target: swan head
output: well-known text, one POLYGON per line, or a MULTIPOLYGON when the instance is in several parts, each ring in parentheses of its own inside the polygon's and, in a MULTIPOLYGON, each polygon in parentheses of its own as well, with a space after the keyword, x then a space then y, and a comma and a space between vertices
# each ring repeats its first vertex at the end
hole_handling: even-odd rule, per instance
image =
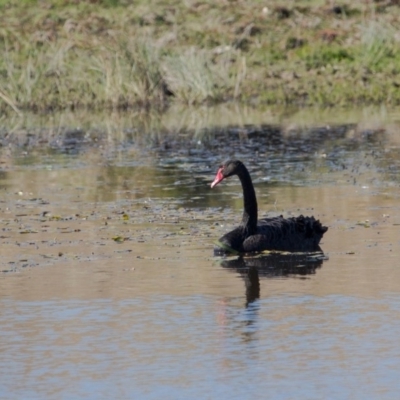
POLYGON ((241 161, 237 160, 229 160, 220 166, 217 172, 216 176, 214 180, 211 184, 211 188, 213 188, 223 180, 226 178, 239 173, 241 169, 245 168, 243 163, 241 161))

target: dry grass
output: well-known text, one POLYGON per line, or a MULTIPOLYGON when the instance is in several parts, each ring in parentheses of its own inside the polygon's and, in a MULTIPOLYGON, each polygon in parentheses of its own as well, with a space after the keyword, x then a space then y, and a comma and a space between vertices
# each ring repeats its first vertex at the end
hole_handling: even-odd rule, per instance
POLYGON ((347 105, 357 103, 377 103, 396 104, 400 102, 399 85, 400 56, 399 47, 400 8, 393 2, 382 1, 361 3, 350 2, 300 1, 281 2, 273 0, 266 5, 257 1, 187 1, 183 2, 156 0, 129 5, 117 0, 77 2, 72 0, 17 2, 0 0, 0 112, 21 112, 26 109, 40 111, 81 108, 98 109, 125 109, 137 106, 163 108, 172 102, 186 104, 208 104, 235 100, 255 104, 347 105))

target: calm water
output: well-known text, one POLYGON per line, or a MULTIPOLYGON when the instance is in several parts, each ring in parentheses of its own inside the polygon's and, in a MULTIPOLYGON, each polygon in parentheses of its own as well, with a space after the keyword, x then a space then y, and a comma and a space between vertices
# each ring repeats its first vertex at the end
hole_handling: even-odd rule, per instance
POLYGON ((1 149, 0 204, 2 258, 0 280, 0 399, 108 399, 112 398, 153 399, 324 399, 393 399, 398 397, 400 369, 400 243, 399 130, 358 132, 344 127, 333 132, 313 131, 291 134, 258 133, 244 138, 228 132, 223 136, 166 145, 157 148, 151 145, 70 147, 66 150, 1 149), (240 187, 234 178, 212 190, 208 188, 219 164, 228 155, 242 158, 250 167, 259 201, 260 214, 313 214, 330 227, 321 244, 327 259, 309 264, 284 258, 254 260, 220 259, 212 257, 213 242, 239 221, 242 204, 240 187), (259 298, 250 298, 245 282, 247 267, 257 264, 261 281, 259 298))

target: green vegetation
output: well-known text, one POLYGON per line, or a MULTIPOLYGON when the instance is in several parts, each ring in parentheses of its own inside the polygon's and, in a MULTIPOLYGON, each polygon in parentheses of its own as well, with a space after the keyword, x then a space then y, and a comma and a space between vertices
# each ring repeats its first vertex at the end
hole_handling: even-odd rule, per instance
POLYGON ((24 110, 43 111, 84 108, 93 110, 110 109, 122 110, 138 106, 163 109, 172 102, 184 104, 211 104, 233 101, 256 105, 263 104, 336 106, 362 103, 396 105, 400 103, 400 40, 398 27, 400 23, 400 7, 396 1, 378 0, 369 2, 301 0, 297 1, 193 0, 139 0, 134 2, 119 0, 24 0, 0 1, 0 112, 20 112, 24 110))

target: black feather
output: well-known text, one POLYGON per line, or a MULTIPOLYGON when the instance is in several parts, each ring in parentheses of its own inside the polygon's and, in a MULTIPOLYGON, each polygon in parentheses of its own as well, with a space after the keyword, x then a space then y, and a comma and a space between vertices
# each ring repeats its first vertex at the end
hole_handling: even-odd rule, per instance
POLYGON ((242 185, 244 201, 244 210, 241 224, 235 229, 221 237, 219 240, 223 247, 242 253, 260 252, 266 250, 273 250, 297 252, 298 251, 313 251, 320 250, 319 243, 324 234, 328 229, 312 216, 309 217, 301 215, 297 217, 285 218, 282 216, 257 220, 258 210, 256 197, 252 181, 247 169, 242 162, 235 160, 230 160, 220 167, 219 176, 223 178, 213 183, 213 187, 223 179, 233 175, 237 175, 241 181, 242 185))

